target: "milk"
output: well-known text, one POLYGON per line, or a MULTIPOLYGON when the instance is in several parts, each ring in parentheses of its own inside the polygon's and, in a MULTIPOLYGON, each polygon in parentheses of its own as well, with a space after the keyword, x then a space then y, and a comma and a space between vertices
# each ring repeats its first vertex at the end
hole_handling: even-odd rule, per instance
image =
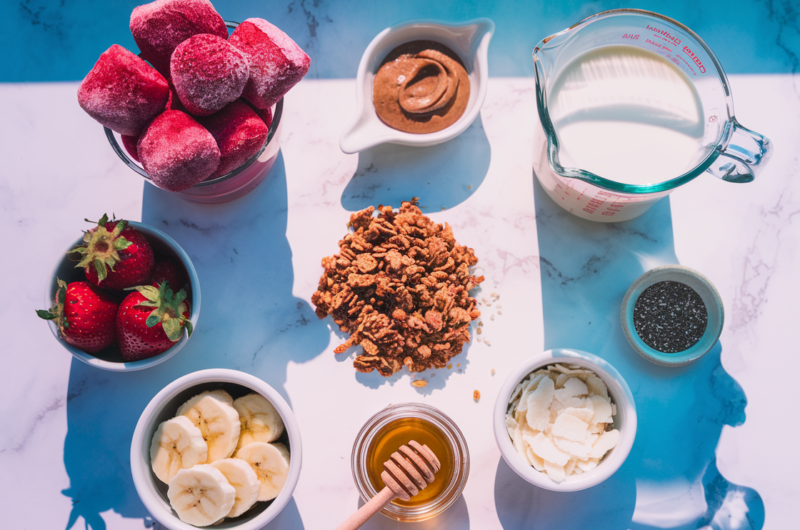
POLYGON ((586 170, 607 179, 626 184, 654 184, 672 179, 695 167, 704 155, 701 147, 704 131, 704 121, 701 101, 692 83, 678 67, 657 53, 632 46, 615 45, 596 49, 579 56, 566 66, 555 80, 548 94, 550 114, 560 143, 559 156, 561 166, 586 170))

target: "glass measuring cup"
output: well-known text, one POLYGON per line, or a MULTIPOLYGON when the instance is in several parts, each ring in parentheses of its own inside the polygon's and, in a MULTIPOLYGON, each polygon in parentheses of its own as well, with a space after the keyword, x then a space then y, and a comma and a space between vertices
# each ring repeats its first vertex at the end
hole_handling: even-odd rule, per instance
MULTIPOLYGON (((568 211, 585 219, 604 222, 625 221, 639 216, 658 200, 706 171, 728 182, 743 183, 752 181, 771 155, 772 145, 769 139, 740 125, 735 116, 730 88, 726 75, 713 52, 691 29, 663 15, 637 9, 617 9, 596 14, 563 31, 545 38, 533 49, 538 115, 542 128, 536 128, 534 172, 548 195, 568 211), (572 167, 562 145, 563 124, 576 119, 598 119, 605 112, 605 119, 621 123, 646 119, 643 114, 656 115, 695 136, 696 141, 687 162, 672 175, 657 177, 645 184, 620 182, 615 176, 572 167), (553 115, 553 92, 562 75, 575 59, 612 46, 639 54, 655 53, 674 64, 684 77, 696 107, 691 116, 670 115, 669 105, 658 99, 658 94, 636 94, 636 83, 659 74, 652 67, 630 68, 609 61, 600 71, 578 73, 581 82, 589 89, 603 77, 624 76, 632 88, 611 106, 603 108, 575 107, 553 115)), ((627 154, 623 143, 621 156, 636 155, 632 146, 627 154)), ((612 130, 603 135, 606 142, 614 140, 612 130)), ((642 172, 647 173, 653 169, 642 163, 642 172)))

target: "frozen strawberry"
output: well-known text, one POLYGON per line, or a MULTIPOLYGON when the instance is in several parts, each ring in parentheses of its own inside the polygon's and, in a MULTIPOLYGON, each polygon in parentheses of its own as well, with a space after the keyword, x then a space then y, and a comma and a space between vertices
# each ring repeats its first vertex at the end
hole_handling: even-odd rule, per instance
POLYGON ((169 89, 170 87, 170 93, 168 101, 165 110, 179 110, 183 112, 188 112, 181 102, 176 93, 174 86, 168 78, 169 89))
POLYGON ((143 128, 164 110, 169 97, 169 90, 166 79, 143 60, 123 47, 115 44, 103 53, 79 86, 78 95, 79 105, 94 119, 106 127, 123 135, 137 136, 143 128))
POLYGON ((242 96, 257 107, 262 109, 270 107, 279 101, 308 71, 310 64, 310 59, 296 43, 282 31, 265 20, 257 18, 250 18, 241 23, 230 36, 229 42, 246 54, 250 64, 250 74, 242 96))
POLYGON ((166 282, 174 288, 185 288, 188 284, 186 277, 182 270, 173 260, 164 259, 156 261, 153 273, 152 283, 155 287, 159 287, 161 283, 166 282))
POLYGON ((199 119, 200 123, 210 132, 216 141, 220 151, 220 165, 211 177, 221 176, 241 166, 261 149, 266 141, 269 130, 262 120, 243 100, 237 100, 211 116, 199 119))
POLYGON ((272 125, 273 117, 272 111, 270 107, 264 109, 260 109, 254 106, 246 100, 243 100, 249 105, 262 120, 269 129, 272 125))
POLYGON ((97 353, 113 344, 116 338, 116 318, 119 305, 112 295, 104 292, 85 281, 73 282, 68 285, 64 281, 57 278, 58 289, 53 307, 49 310, 37 310, 37 316, 47 320, 54 320, 58 326, 62 337, 68 343, 88 353, 97 353))
POLYGON ((137 149, 137 145, 139 137, 138 135, 136 136, 121 135, 123 145, 128 153, 135 161, 140 162, 137 149))
POLYGON ((117 316, 116 325, 121 354, 126 361, 133 361, 151 357, 165 351, 181 338, 185 327, 189 336, 193 333, 192 326, 189 320, 189 305, 186 301, 186 291, 182 289, 175 295, 168 283, 164 282, 157 288, 149 285, 138 287, 121 302, 117 316))
POLYGON ((205 116, 215 113, 229 103, 239 98, 248 79, 249 70, 248 62, 243 53, 223 39, 214 35, 203 34, 193 36, 177 46, 172 55, 170 70, 172 83, 181 102, 192 115, 205 116))
POLYGON ((84 268, 86 277, 90 283, 107 289, 120 290, 146 283, 152 276, 155 261, 153 251, 147 239, 137 230, 127 225, 127 221, 108 221, 108 216, 104 214, 96 227, 88 231, 83 238, 84 244, 70 251, 83 255, 76 268, 84 268))
POLYGON ((216 11, 208 0, 157 0, 151 3, 135 7, 131 15, 130 28, 135 41, 141 52, 142 57, 151 63, 162 74, 169 77, 170 59, 176 47, 188 38, 198 34, 211 34, 227 40, 228 31, 222 18, 216 11))
POLYGON ((189 115, 177 110, 169 110, 162 114, 152 122, 142 134, 137 146, 142 165, 157 186, 170 191, 179 191, 187 189, 209 177, 219 167, 220 151, 212 135, 189 115))

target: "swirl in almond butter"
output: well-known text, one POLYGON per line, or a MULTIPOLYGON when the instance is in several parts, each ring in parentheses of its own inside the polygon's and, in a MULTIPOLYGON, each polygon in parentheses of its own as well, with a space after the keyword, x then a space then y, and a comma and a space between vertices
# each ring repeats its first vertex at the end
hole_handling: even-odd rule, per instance
POLYGON ((373 83, 373 102, 377 113, 381 120, 391 127, 406 132, 421 134, 436 132, 452 125, 463 115, 469 99, 470 83, 465 69, 455 53, 441 44, 430 41, 413 41, 392 50, 375 76, 373 83))

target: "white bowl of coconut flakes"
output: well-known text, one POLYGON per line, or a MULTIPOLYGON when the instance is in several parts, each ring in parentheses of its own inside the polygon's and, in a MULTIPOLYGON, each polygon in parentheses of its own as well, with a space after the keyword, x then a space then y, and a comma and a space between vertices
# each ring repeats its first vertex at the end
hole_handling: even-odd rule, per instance
POLYGON ((565 492, 582 490, 599 484, 616 472, 626 459, 633 445, 637 428, 636 408, 630 388, 618 372, 606 361, 590 353, 567 349, 555 349, 546 351, 524 362, 508 378, 499 392, 494 411, 495 436, 503 458, 512 469, 527 482, 548 490, 565 492))

